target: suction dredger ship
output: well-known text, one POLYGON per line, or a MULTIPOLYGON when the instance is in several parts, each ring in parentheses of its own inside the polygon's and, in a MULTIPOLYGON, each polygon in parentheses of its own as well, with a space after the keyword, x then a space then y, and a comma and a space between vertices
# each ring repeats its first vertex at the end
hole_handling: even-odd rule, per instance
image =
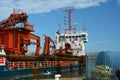
POLYGON ((23 12, 18 9, 14 9, 12 14, 6 19, 0 22, 0 77, 2 78, 9 77, 7 78, 19 77, 34 76, 38 75, 37 76, 48 73, 59 73, 67 71, 71 71, 80 69, 81 65, 85 67, 85 46, 84 46, 88 41, 88 34, 86 30, 86 27, 84 26, 81 32, 76 32, 76 25, 73 26, 75 27, 72 27, 71 22, 71 17, 72 9, 65 10, 68 14, 68 28, 65 28, 63 34, 59 29, 56 33, 56 39, 54 40, 49 37, 45 35, 44 34, 45 40, 42 54, 40 54, 41 50, 40 52, 41 45, 40 47, 40 37, 30 32, 34 32, 33 25, 29 23, 27 19, 28 17, 26 13, 27 12, 23 12), (29 49, 28 49, 30 45, 35 45, 36 47, 36 49, 34 55, 32 55, 28 53, 29 49), (17 26, 18 23, 22 25, 21 26, 17 26))

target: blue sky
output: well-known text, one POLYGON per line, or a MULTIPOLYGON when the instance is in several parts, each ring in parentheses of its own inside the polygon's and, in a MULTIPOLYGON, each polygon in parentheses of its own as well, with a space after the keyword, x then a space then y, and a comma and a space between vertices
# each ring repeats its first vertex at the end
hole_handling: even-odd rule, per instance
POLYGON ((12 0, 6 3, 7 0, 1 0, 0 3, 0 20, 6 19, 10 14, 12 12, 13 8, 17 8, 27 12, 29 22, 34 25, 35 32, 33 33, 41 37, 41 48, 43 45, 44 39, 42 35, 45 34, 53 38, 54 40, 55 33, 58 29, 58 24, 60 24, 62 29, 63 28, 67 26, 64 25, 64 16, 68 16, 67 15, 64 11, 66 9, 70 7, 74 8, 74 10, 72 14, 72 21, 73 23, 77 23, 77 28, 79 32, 84 24, 84 21, 88 30, 89 37, 89 41, 86 45, 86 51, 89 52, 104 51, 108 50, 113 51, 120 51, 120 9, 120 0, 12 0))

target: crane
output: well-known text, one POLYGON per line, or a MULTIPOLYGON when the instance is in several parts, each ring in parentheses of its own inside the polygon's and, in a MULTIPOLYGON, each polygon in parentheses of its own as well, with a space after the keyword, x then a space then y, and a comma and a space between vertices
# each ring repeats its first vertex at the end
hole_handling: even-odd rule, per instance
POLYGON ((27 12, 23 12, 19 10, 21 9, 14 9, 12 14, 6 19, 1 21, 0 24, 0 30, 2 30, 9 27, 14 26, 18 23, 19 23, 23 22, 24 26, 28 26, 33 27, 33 25, 29 24, 27 19, 28 17, 26 13, 27 12))
POLYGON ((14 9, 12 14, 10 14, 10 15, 7 19, 0 21, 0 45, 4 45, 5 46, 5 50, 8 55, 25 55, 26 52, 28 52, 28 46, 31 45, 36 45, 36 48, 35 55, 39 55, 40 49, 40 37, 35 35, 29 32, 33 32, 34 30, 33 31, 33 26, 31 23, 30 25, 27 19, 28 17, 26 13, 27 12, 24 12, 19 9, 14 9), (23 28, 22 26, 17 26, 15 25, 19 23, 23 23, 24 24, 23 28))

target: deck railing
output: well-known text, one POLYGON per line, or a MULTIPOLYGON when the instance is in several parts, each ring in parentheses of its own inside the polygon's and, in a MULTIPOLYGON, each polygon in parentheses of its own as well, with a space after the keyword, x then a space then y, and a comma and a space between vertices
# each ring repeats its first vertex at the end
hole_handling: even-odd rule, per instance
MULTIPOLYGON (((33 68, 33 69, 37 68, 41 68, 54 67, 58 65, 58 62, 56 61, 23 61, 15 62, 11 62, 7 60, 6 61, 6 65, 7 69, 11 70, 18 69, 18 70, 23 69, 29 69, 33 68)), ((78 62, 73 61, 75 62, 71 61, 64 61, 64 65, 70 65, 67 63, 71 63, 73 65, 78 65, 78 62)))

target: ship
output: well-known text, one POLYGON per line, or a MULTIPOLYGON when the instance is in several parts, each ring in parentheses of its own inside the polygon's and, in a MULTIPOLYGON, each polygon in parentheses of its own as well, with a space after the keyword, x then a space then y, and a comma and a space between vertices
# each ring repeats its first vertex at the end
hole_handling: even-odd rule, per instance
POLYGON ((56 35, 54 40, 52 39, 48 36, 44 34, 45 39, 43 49, 43 51, 39 50, 41 49, 40 42, 40 37, 36 35, 35 35, 32 33, 36 30, 33 29, 33 25, 28 22, 28 17, 27 13, 22 11, 19 9, 14 9, 13 12, 7 19, 0 21, 0 75, 1 79, 7 79, 5 80, 13 79, 17 79, 29 77, 30 78, 36 76, 44 75, 49 74, 54 74, 59 73, 66 72, 70 71, 71 72, 75 70, 80 70, 81 66, 85 68, 85 53, 86 55, 85 48, 85 43, 89 42, 88 41, 88 35, 86 27, 84 26, 80 32, 76 32, 76 23, 73 28, 72 26, 71 23, 71 14, 73 10, 74 9, 68 9, 64 11, 67 12, 68 16, 68 28, 66 28, 64 29, 64 33, 61 32, 60 29, 56 32, 56 35), (29 54, 29 47, 30 45, 35 45, 36 47, 36 51, 35 49, 34 55, 29 54), (19 24, 20 24, 20 26, 16 25, 19 24), (42 54, 39 53, 41 52, 42 54))
POLYGON ((103 65, 99 65, 95 67, 95 69, 91 71, 92 79, 95 80, 111 80, 112 75, 113 76, 112 72, 112 68, 108 67, 110 66, 103 65))

